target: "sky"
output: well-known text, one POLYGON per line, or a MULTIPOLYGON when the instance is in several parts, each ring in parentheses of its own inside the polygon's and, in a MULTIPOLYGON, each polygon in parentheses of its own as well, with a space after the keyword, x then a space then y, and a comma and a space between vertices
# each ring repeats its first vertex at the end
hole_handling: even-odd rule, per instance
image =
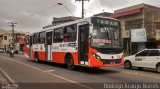
MULTIPOLYGON (((17 24, 15 28, 15 30, 20 31, 29 32, 33 32, 42 30, 42 27, 49 25, 50 25, 53 19, 53 17, 59 17, 72 16, 72 14, 68 11, 70 10, 73 14, 74 16, 81 17, 81 4, 79 1, 71 0, 0 0, 0 29, 12 30, 11 29, 11 27, 10 27, 8 22, 16 22, 17 24), (59 5, 56 3, 61 3, 64 5, 59 5), (68 8, 69 10, 66 9, 68 8)), ((88 17, 98 13, 105 12, 114 12, 114 10, 115 10, 142 3, 144 3, 155 6, 160 7, 160 0, 89 0, 91 1, 86 1, 84 5, 85 9, 85 17, 88 17)))

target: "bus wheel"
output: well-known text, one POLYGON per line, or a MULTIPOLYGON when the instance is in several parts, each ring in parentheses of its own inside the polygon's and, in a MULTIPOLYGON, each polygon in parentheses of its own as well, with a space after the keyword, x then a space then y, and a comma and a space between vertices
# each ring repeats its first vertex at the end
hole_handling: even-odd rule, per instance
POLYGON ((131 69, 132 67, 132 65, 130 61, 125 61, 124 66, 125 69, 131 69))
POLYGON ((39 61, 37 53, 34 58, 36 63, 40 62, 39 61))
POLYGON ((73 58, 70 54, 67 58, 67 67, 69 70, 73 70, 74 68, 74 63, 73 58))

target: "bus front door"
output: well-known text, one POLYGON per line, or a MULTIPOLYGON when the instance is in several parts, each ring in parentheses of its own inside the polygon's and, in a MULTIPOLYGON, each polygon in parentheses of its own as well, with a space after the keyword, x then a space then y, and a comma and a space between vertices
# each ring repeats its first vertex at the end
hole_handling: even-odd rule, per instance
POLYGON ((32 48, 33 50, 32 44, 33 46, 32 42, 32 38, 34 37, 30 36, 29 39, 30 43, 29 41, 29 58, 32 59, 32 50, 33 52, 32 48))
POLYGON ((88 49, 89 34, 89 24, 87 23, 80 23, 82 24, 78 24, 78 54, 79 64, 82 65, 88 65, 88 51, 89 47, 88 49))
POLYGON ((46 35, 46 46, 45 44, 46 50, 46 59, 47 61, 51 61, 52 59, 51 44, 52 46, 52 32, 47 32, 46 35))

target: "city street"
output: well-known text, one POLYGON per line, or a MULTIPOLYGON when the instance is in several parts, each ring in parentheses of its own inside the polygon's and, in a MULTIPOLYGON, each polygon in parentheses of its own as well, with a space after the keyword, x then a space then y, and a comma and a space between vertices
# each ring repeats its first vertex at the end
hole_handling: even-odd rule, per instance
POLYGON ((36 86, 37 83, 37 87, 41 86, 46 88, 48 88, 52 87, 48 85, 51 85, 60 89, 60 88, 64 88, 67 87, 68 89, 72 88, 75 89, 94 89, 97 87, 103 88, 104 87, 103 84, 106 83, 160 83, 160 75, 153 70, 149 69, 142 71, 141 71, 137 69, 127 70, 122 67, 106 68, 102 68, 98 70, 94 70, 90 68, 79 67, 75 70, 68 70, 64 65, 52 63, 43 62, 37 63, 33 61, 27 60, 27 59, 23 54, 15 55, 12 60, 8 54, 0 54, 0 66, 1 70, 3 70, 8 77, 10 82, 20 84, 25 84, 30 86, 28 87, 36 86), (69 85, 72 84, 72 86, 69 85))
POLYGON ((0 73, 0 89, 160 89, 160 0, 87 0, 17 0, 0 0, 0 73))

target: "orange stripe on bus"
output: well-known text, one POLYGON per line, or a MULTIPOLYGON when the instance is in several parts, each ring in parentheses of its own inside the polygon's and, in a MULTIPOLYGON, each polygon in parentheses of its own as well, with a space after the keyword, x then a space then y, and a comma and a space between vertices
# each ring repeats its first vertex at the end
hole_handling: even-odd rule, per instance
MULTIPOLYGON (((65 61, 65 58, 66 52, 52 52, 52 58, 53 62, 62 63, 66 62, 65 61)), ((72 55, 74 62, 75 65, 78 65, 78 53, 76 52, 72 52, 74 53, 69 53, 72 55)))
POLYGON ((46 61, 46 52, 38 52, 38 54, 39 60, 46 61))

